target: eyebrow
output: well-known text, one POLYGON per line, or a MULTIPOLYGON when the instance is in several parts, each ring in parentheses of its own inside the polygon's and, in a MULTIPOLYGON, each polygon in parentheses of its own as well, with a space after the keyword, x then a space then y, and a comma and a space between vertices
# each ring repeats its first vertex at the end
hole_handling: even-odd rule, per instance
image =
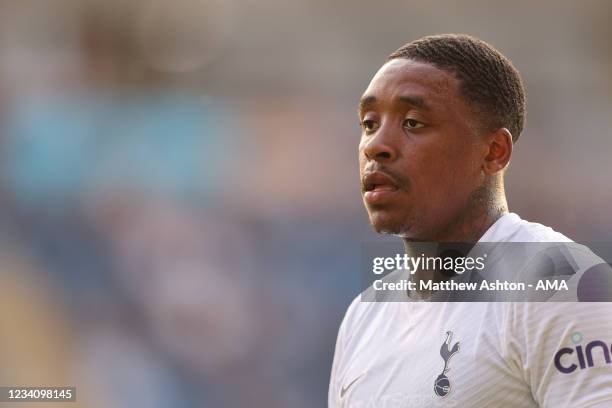
MULTIPOLYGON (((414 107, 426 110, 430 110, 429 106, 422 97, 413 95, 403 95, 396 98, 402 102, 408 104, 414 107)), ((375 96, 365 96, 360 99, 359 110, 363 110, 377 103, 377 99, 375 96)))

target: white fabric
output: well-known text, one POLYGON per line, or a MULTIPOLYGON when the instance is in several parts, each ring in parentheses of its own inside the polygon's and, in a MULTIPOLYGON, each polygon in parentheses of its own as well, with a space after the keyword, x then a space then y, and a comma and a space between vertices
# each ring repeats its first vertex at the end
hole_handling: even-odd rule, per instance
MULTIPOLYGON (((328 404, 330 408, 445 407, 569 407, 612 406, 612 364, 610 360, 612 337, 612 303, 480 303, 362 302, 359 295, 349 307, 339 331, 330 381, 328 404), (565 369, 575 368, 571 373, 562 373, 555 365, 555 354, 567 347, 558 362, 565 369), (459 349, 451 356, 446 353, 447 371, 443 373, 445 365, 440 349, 452 352, 454 346, 459 349), (447 378, 451 388, 446 392, 444 379, 437 383, 442 374, 447 378), (436 395, 435 384, 440 386, 437 391, 445 396, 436 395), (586 360, 588 344, 591 361, 586 360), (585 357, 581 364, 579 354, 585 357)), ((517 214, 509 213, 500 218, 481 238, 480 242, 571 242, 568 238, 550 228, 522 220, 517 214)))

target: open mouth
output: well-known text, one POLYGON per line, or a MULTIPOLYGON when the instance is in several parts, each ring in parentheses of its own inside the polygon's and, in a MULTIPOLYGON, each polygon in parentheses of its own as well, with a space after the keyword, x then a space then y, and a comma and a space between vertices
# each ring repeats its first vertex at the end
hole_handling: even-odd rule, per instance
POLYGON ((383 172, 379 171, 374 171, 365 175, 363 179, 364 192, 381 191, 393 191, 398 190, 398 186, 392 177, 383 172))
POLYGON ((397 183, 388 175, 379 171, 374 171, 376 172, 368 173, 363 179, 364 198, 367 204, 378 204, 382 203, 388 199, 391 198, 392 194, 399 190, 397 183))
POLYGON ((398 187, 392 184, 385 184, 367 183, 365 187, 365 192, 380 192, 387 191, 389 192, 398 190, 398 187))

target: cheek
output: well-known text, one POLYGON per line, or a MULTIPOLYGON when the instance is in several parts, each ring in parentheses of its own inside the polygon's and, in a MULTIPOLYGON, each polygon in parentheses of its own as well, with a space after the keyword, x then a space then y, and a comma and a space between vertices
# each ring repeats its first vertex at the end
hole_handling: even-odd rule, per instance
POLYGON ((407 164, 411 167, 410 172, 412 176, 415 188, 419 188, 421 194, 429 195, 437 189, 435 187, 445 183, 449 176, 448 168, 450 164, 450 157, 441 149, 434 147, 426 147, 414 152, 407 157, 407 164))
POLYGON ((416 175, 414 179, 415 187, 419 189, 419 193, 433 200, 443 201, 451 199, 455 200, 459 197, 467 194, 472 190, 478 174, 472 152, 465 148, 459 148, 455 146, 437 146, 422 151, 410 160, 413 166, 412 173, 416 175))
POLYGON ((481 182, 477 163, 472 153, 466 151, 458 157, 450 158, 450 165, 448 173, 447 171, 446 188, 447 190, 445 196, 447 197, 459 206, 463 205, 477 188, 481 182))

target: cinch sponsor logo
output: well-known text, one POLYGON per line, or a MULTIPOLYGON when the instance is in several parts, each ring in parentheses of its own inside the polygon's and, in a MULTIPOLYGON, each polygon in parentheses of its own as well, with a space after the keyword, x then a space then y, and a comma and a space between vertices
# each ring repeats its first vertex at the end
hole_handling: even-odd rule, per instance
POLYGON ((555 366, 561 373, 568 374, 572 373, 578 368, 583 369, 593 367, 595 363, 605 361, 606 365, 612 363, 611 357, 612 345, 608 346, 604 341, 598 340, 594 340, 588 343, 584 347, 578 344, 582 339, 582 334, 576 331, 572 336, 572 342, 577 345, 573 348, 563 347, 554 355, 554 362, 555 366))

